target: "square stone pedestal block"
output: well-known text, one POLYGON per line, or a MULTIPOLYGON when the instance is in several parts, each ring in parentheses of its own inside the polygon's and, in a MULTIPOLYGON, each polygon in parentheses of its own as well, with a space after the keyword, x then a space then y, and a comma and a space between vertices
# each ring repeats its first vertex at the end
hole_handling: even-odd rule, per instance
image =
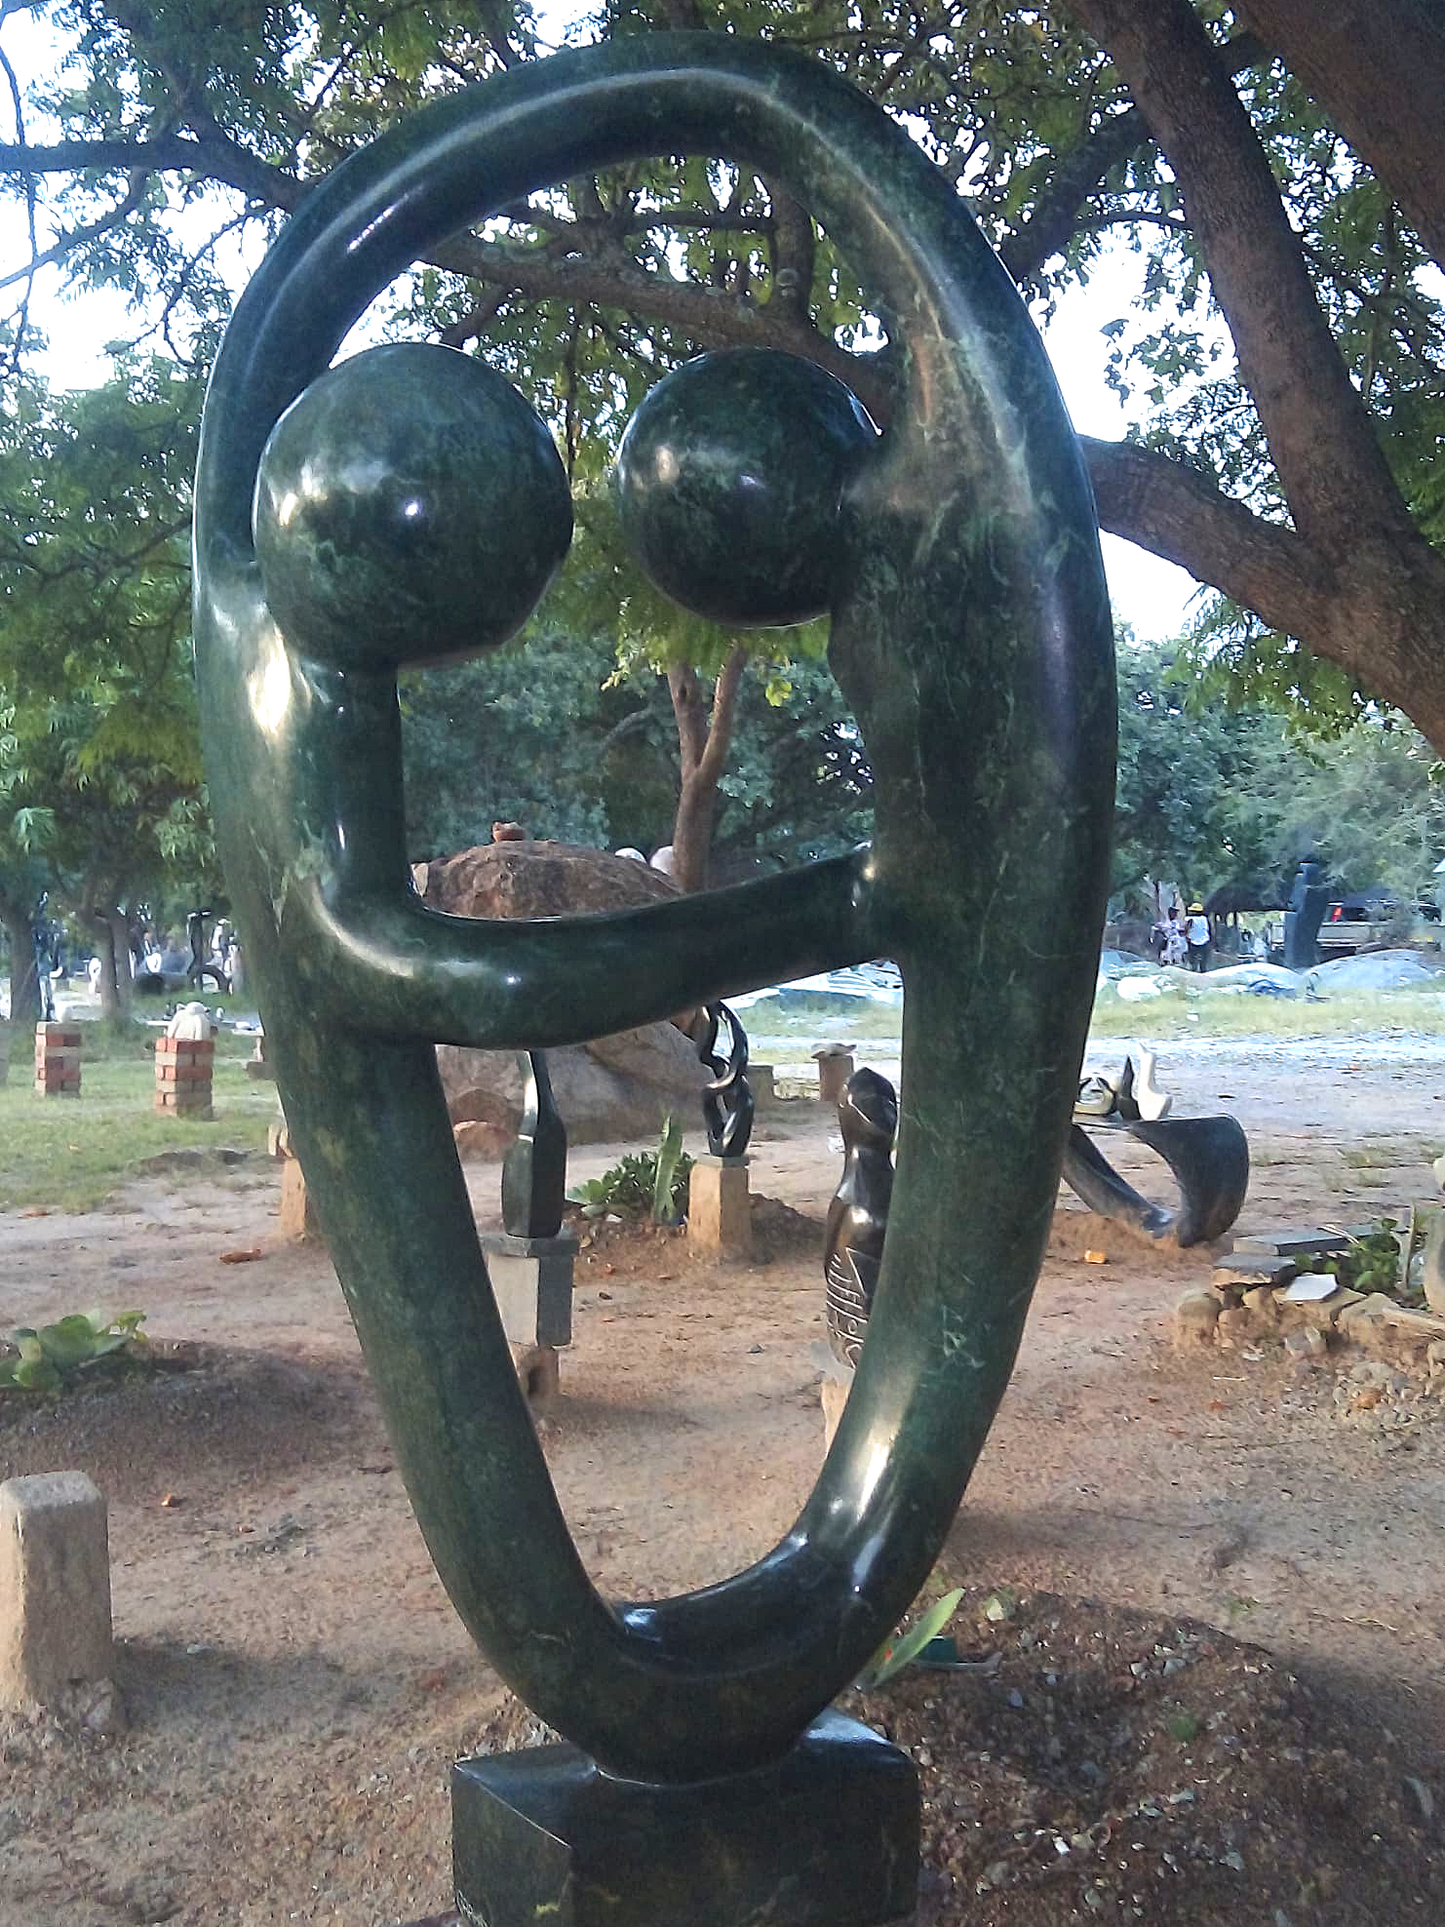
POLYGON ((106 1501, 84 1472, 65 1472, 12 1478, 0 1485, 0 1702, 11 1707, 54 1704, 76 1683, 105 1680, 112 1671, 113 1651, 106 1501))
POLYGON ((550 1238, 528 1239, 501 1233, 486 1233, 480 1239, 497 1306, 507 1338, 514 1347, 563 1347, 571 1343, 573 1275, 579 1240, 566 1232, 550 1238))
POLYGON ((497 1927, 735 1927, 867 1927, 908 1916, 917 1904, 919 1799, 915 1766, 905 1754, 857 1722, 828 1711, 775 1766, 682 1787, 611 1779, 573 1745, 557 1745, 459 1762, 453 1769, 453 1854, 457 1901, 464 1920, 497 1927))
POLYGON ((689 1175, 687 1238, 698 1254, 733 1261, 747 1261, 752 1255, 751 1217, 747 1157, 719 1158, 707 1154, 695 1162, 689 1175))
POLYGON ((320 1239, 321 1234, 300 1161, 293 1155, 283 1155, 282 1166, 279 1232, 282 1238, 289 1242, 308 1242, 320 1239))

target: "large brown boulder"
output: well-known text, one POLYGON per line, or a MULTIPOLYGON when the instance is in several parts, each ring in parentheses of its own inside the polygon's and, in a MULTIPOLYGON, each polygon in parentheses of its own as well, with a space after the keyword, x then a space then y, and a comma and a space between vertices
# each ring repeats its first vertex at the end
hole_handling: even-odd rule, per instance
MULTIPOLYGON (((454 915, 481 918, 545 918, 615 911, 657 902, 679 894, 671 880, 638 861, 579 846, 508 840, 468 850, 450 858, 413 867, 417 886, 429 906, 454 915)), ((548 1066, 557 1103, 572 1143, 656 1137, 664 1111, 678 1110, 688 1125, 701 1121, 699 1094, 706 1075, 690 1039, 673 1023, 658 1023, 548 1053, 548 1066)), ((521 1077, 515 1054, 440 1045, 437 1058, 453 1122, 479 1121, 513 1134, 520 1114, 521 1077)))

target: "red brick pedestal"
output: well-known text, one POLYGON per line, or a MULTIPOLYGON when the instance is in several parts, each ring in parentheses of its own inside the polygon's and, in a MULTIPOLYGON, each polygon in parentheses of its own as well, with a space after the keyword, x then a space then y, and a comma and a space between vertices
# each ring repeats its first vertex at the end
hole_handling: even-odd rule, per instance
POLYGON ((82 1031, 74 1025, 42 1021, 35 1026, 35 1092, 43 1096, 80 1096, 82 1031))
POLYGON ((155 1048, 155 1108, 159 1111, 208 1120, 212 1118, 213 1071, 215 1048, 214 1040, 187 1040, 162 1036, 157 1040, 155 1048))

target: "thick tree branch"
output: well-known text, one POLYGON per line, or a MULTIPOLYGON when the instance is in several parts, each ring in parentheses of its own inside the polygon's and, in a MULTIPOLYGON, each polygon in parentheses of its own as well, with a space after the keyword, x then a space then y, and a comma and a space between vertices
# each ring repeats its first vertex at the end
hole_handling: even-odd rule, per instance
POLYGON ((1445 125, 1445 14, 1437 0, 1392 0, 1390 5, 1352 0, 1241 0, 1241 12, 1326 110, 1335 126, 1382 180, 1437 262, 1445 268, 1445 170, 1440 159, 1445 125))
POLYGON ((537 300, 553 298, 634 312, 665 323, 709 346, 767 346, 813 360, 850 385, 878 420, 886 420, 893 409, 890 385, 872 357, 856 356, 821 334, 807 319, 789 315, 779 303, 758 307, 725 292, 615 262, 522 249, 462 236, 432 252, 433 264, 537 300))
POLYGON ((1257 613, 1273 627, 1294 635, 1320 624, 1334 592, 1330 569, 1300 536, 1284 525, 1266 520, 1220 492, 1206 476, 1161 453, 1131 444, 1082 438, 1102 527, 1180 566, 1257 613))
POLYGON ((747 660, 747 650, 742 642, 734 642, 716 679, 705 748, 698 764, 699 779, 715 784, 725 771, 732 738, 737 699, 747 660))
MULTIPOLYGON (((1015 280, 1023 283, 1037 274, 1051 257, 1062 252, 1079 226, 1082 209, 1115 167, 1154 141, 1149 124, 1137 105, 1105 119, 1075 151, 1060 160, 1028 219, 1000 245, 1000 255, 1015 280)), ((1218 55, 1227 73, 1235 75, 1266 58, 1266 48, 1254 34, 1240 34, 1231 39, 1218 55)))
POLYGON ((1322 544, 1355 538, 1363 529, 1406 531, 1410 522, 1360 397, 1352 385, 1314 291, 1262 145, 1200 19, 1185 0, 1067 0, 1071 10, 1106 49, 1152 127, 1180 184, 1187 213, 1234 340, 1242 377, 1253 396, 1295 526, 1311 540, 1322 544))

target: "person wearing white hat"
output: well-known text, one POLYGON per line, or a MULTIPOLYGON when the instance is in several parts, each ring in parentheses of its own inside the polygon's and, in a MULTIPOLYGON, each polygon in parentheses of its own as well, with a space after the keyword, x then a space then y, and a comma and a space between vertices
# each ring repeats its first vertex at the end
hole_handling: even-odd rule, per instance
POLYGON ((1200 901, 1189 903, 1185 931, 1188 953, 1188 963, 1191 970, 1202 974, 1207 970, 1212 937, 1211 924, 1200 901))

